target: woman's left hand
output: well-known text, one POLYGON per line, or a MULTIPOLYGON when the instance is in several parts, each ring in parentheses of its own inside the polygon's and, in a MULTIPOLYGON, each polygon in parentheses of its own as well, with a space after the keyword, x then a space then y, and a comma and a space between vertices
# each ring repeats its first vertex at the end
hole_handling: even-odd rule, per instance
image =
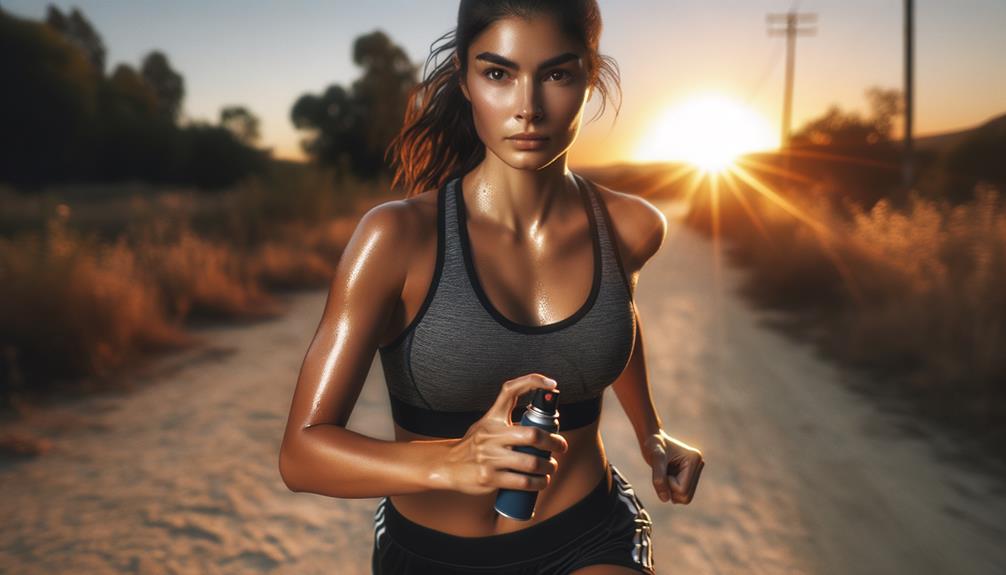
POLYGON ((653 468, 653 485, 660 499, 665 502, 669 499, 675 503, 688 504, 693 498, 704 463, 701 451, 673 438, 660 429, 658 433, 648 436, 641 445, 644 458, 653 468))

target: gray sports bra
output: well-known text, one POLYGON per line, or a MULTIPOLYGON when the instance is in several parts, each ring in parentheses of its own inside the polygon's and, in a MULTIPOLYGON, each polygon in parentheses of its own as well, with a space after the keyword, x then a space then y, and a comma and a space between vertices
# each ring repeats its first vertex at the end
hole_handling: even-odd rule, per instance
MULTIPOLYGON (((453 178, 438 190, 438 244, 436 267, 428 292, 415 318, 391 343, 378 348, 391 402, 393 419, 399 426, 419 434, 440 437, 462 437, 469 427, 487 411, 498 395, 503 382, 534 371, 558 381, 560 431, 587 425, 598 418, 604 389, 613 383, 626 366, 635 342, 636 324, 632 295, 616 245, 612 239, 610 214, 590 184, 574 173, 589 221, 594 249, 593 285, 586 300, 574 314, 556 323, 537 326, 523 325, 509 320, 496 309, 481 288, 471 254, 460 177, 453 178)), ((518 422, 530 393, 517 402, 512 421, 518 422)))

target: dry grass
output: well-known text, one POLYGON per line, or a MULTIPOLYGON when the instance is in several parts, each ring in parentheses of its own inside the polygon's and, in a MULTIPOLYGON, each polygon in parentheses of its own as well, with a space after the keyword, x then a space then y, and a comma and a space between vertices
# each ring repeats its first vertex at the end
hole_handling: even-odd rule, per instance
MULTIPOLYGON (((826 353, 848 364, 870 371, 934 416, 998 438, 1006 401, 1006 294, 1006 205, 997 189, 981 184, 970 203, 954 206, 912 196, 904 210, 894 210, 883 200, 867 211, 845 203, 845 210, 836 210, 832 199, 813 193, 787 196, 809 219, 821 225, 818 231, 767 200, 752 197, 753 217, 726 198, 720 228, 735 261, 750 270, 744 292, 762 305, 796 312, 791 326, 802 336, 813 338, 826 353)), ((708 234, 709 218, 704 204, 688 220, 708 234)))
POLYGON ((132 241, 129 248, 142 263, 145 274, 158 289, 167 315, 177 322, 192 315, 211 318, 237 318, 251 316, 268 315, 274 311, 275 301, 265 293, 258 283, 248 257, 240 250, 222 243, 207 240, 197 235, 186 226, 169 234, 164 233, 163 226, 155 225, 142 235, 132 241))
POLYGON ((911 376, 920 385, 968 388, 988 397, 1001 391, 993 386, 1006 380, 1006 302, 1006 210, 996 189, 979 187, 975 201, 955 207, 913 199, 905 213, 893 212, 883 202, 868 213, 855 213, 849 237, 852 246, 868 257, 873 266, 860 280, 874 297, 866 298, 848 329, 852 332, 848 354, 855 359, 871 363, 881 362, 884 357, 897 357, 915 367, 911 376))
MULTIPOLYGON (((191 190, 154 190, 133 184, 112 190, 52 190, 40 195, 24 197, 7 191, 1 195, 5 236, 0 242, 0 404, 21 392, 42 393, 108 375, 145 353, 195 344, 185 331, 185 322, 195 319, 214 321, 268 317, 283 312, 273 291, 325 287, 362 210, 390 198, 377 194, 378 184, 347 182, 338 199, 320 177, 302 174, 279 183, 267 181, 245 182, 231 191, 206 198, 191 190), (281 186, 270 192, 265 185, 281 186)), ((287 175, 299 173, 288 167, 287 175)))
POLYGON ((144 272, 133 250, 123 243, 105 245, 71 234, 59 220, 53 220, 44 236, 35 235, 0 241, 0 325, 3 331, 5 380, 11 385, 33 386, 54 380, 82 375, 100 375, 120 365, 137 350, 184 344, 185 337, 163 312, 158 291, 144 272))

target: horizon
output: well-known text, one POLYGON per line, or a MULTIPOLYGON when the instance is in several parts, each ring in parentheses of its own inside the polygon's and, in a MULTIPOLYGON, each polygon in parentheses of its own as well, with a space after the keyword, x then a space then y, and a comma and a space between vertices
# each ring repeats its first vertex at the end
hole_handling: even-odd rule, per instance
MULTIPOLYGON (((615 59, 621 71, 623 99, 617 122, 612 108, 591 124, 598 98, 588 103, 580 135, 569 152, 570 165, 599 165, 643 161, 639 151, 642 141, 652 138, 655 121, 691 100, 727 98, 774 129, 776 147, 782 112, 785 39, 768 36, 765 15, 789 10, 817 13, 816 35, 797 38, 792 130, 824 114, 833 103, 845 112, 866 113, 866 88, 902 89, 902 0, 839 2, 753 2, 725 1, 709 6, 692 0, 672 7, 650 0, 616 3, 599 0, 604 23, 600 50, 615 59), (688 59, 632 57, 639 53, 665 50, 667 54, 691 53, 688 59)), ((232 104, 246 105, 261 121, 261 142, 278 159, 305 161, 298 132, 289 120, 289 111, 301 93, 319 93, 331 84, 349 85, 360 73, 350 59, 351 42, 358 36, 380 28, 421 67, 432 42, 453 26, 457 3, 441 1, 417 6, 398 0, 371 6, 326 4, 307 1, 292 5, 221 2, 206 6, 187 0, 167 6, 92 1, 5 1, 1 9, 18 17, 41 21, 49 3, 67 12, 77 6, 101 34, 108 54, 106 74, 121 62, 136 66, 144 54, 161 49, 185 79, 184 117, 189 121, 216 121, 221 107, 232 104), (262 42, 260 30, 271 30, 275 42, 262 42), (240 22, 232 14, 240 6, 240 22)), ((1006 112, 1006 76, 992 74, 998 54, 1006 53, 1006 42, 994 24, 1006 20, 1006 5, 986 0, 970 0, 965 9, 917 1, 914 135, 923 138, 973 128, 1006 112)), ((710 135, 717 139, 735 135, 726 124, 710 135)), ((891 136, 901 137, 900 116, 891 136)))

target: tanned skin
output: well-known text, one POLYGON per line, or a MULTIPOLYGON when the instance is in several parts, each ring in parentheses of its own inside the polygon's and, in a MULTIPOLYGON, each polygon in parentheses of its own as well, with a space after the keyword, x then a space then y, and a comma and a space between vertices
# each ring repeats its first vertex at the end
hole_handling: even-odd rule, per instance
MULTIPOLYGON (((553 516, 584 497, 602 479, 612 482, 597 422, 558 434, 516 425, 508 418, 518 399, 534 389, 564 385, 535 372, 501 383, 496 403, 461 438, 443 439, 414 434, 395 425, 395 441, 380 440, 345 429, 378 347, 394 340, 416 316, 433 278, 437 252, 437 190, 429 190, 406 199, 386 202, 363 215, 337 264, 322 318, 300 370, 278 462, 283 480, 291 490, 344 498, 389 498, 404 516, 424 526, 458 536, 481 537, 524 529, 553 516), (539 490, 535 515, 530 521, 516 521, 497 514, 492 507, 499 488, 539 490), (509 449, 514 445, 530 445, 553 453, 549 461, 509 449), (535 478, 506 469, 545 474, 535 478)), ((472 253, 479 280, 490 301, 507 318, 526 325, 552 324, 574 314, 587 299, 592 283, 594 261, 589 222, 565 157, 578 132, 588 95, 584 49, 564 35, 552 17, 538 16, 531 19, 507 18, 495 22, 471 44, 462 90, 472 105, 474 123, 486 149, 486 160, 462 178, 472 253), (531 150, 508 137, 529 131, 548 138, 531 150)), ((700 451, 667 435, 653 404, 647 378, 641 321, 637 315, 636 341, 628 364, 612 386, 636 433, 641 456, 653 467, 653 487, 662 500, 686 505, 692 500, 704 462, 700 451)), ((645 199, 593 185, 612 217, 612 234, 633 292, 643 265, 659 250, 667 231, 666 217, 645 199)), ((576 573, 630 573, 629 569, 597 564, 576 573)))

